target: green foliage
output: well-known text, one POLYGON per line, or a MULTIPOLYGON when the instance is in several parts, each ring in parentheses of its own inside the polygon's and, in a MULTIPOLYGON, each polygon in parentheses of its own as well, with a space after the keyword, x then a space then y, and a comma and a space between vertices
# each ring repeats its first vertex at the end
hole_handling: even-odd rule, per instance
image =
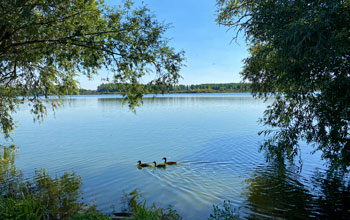
POLYGON ((131 219, 136 220, 165 220, 163 219, 172 220, 180 220, 183 218, 178 214, 177 214, 176 210, 172 209, 172 207, 168 207, 167 209, 161 208, 159 208, 154 205, 150 207, 146 205, 146 201, 142 201, 144 202, 140 202, 135 206, 133 211, 134 215, 131 219))
MULTIPOLYGON (((0 209, 4 211, 0 215, 1 219, 65 219, 72 215, 81 212, 86 205, 82 202, 80 189, 81 187, 81 178, 73 173, 72 174, 66 173, 59 177, 51 178, 45 170, 36 171, 36 175, 33 182, 24 181, 20 178, 15 178, 15 181, 3 181, 0 185, 3 190, 0 196, 0 209)), ((6 176, 7 179, 12 177, 6 176)))
POLYGON ((147 206, 146 202, 141 196, 137 190, 135 190, 129 194, 124 193, 124 195, 123 202, 126 203, 123 211, 130 211, 133 213, 133 217, 130 219, 137 220, 165 220, 163 219, 172 220, 181 220, 182 218, 170 205, 167 209, 162 208, 158 208, 154 203, 152 206, 147 206))
POLYGON ((177 52, 172 48, 168 46, 168 40, 163 36, 168 26, 157 22, 155 18, 146 7, 135 7, 131 1, 126 1, 118 7, 113 8, 105 5, 102 0, 20 0, 16 1, 0 0, 0 131, 7 139, 15 126, 12 115, 21 103, 29 104, 35 120, 42 120, 49 106, 55 109, 62 104, 62 97, 67 94, 78 93, 77 75, 84 74, 90 79, 102 68, 111 73, 112 80, 121 86, 122 93, 131 108, 140 104, 144 91, 140 83, 141 78, 147 74, 153 74, 155 79, 148 83, 154 85, 158 84, 166 86, 177 83, 183 59, 184 52, 177 52), (59 99, 50 99, 51 95, 59 99))
POLYGON ((23 194, 23 197, 18 199, 10 198, 4 198, 0 195, 0 219, 16 219, 20 220, 24 219, 31 220, 36 220, 41 219, 44 212, 44 208, 45 208, 41 203, 39 199, 34 197, 25 197, 23 194))
POLYGON ((82 213, 78 214, 68 218, 68 220, 109 220, 111 219, 107 216, 97 211, 88 211, 90 212, 82 213))
POLYGON ((230 201, 224 201, 222 207, 216 206, 218 205, 213 205, 213 214, 211 214, 209 219, 207 220, 231 220, 240 219, 239 216, 239 209, 233 207, 230 201))
POLYGON ((350 32, 350 8, 348 0, 268 0, 264 1, 256 0, 217 0, 218 12, 217 22, 222 25, 237 29, 237 34, 243 30, 250 49, 250 56, 244 60, 245 65, 242 74, 244 79, 252 83, 251 87, 253 94, 259 97, 275 96, 273 104, 268 107, 261 122, 273 128, 262 132, 268 138, 262 148, 267 150, 269 159, 292 159, 301 152, 298 145, 301 140, 314 145, 316 150, 322 151, 322 157, 328 160, 333 168, 341 168, 345 169, 350 166, 350 32))
MULTIPOLYGON (((158 86, 150 85, 143 85, 145 93, 169 92, 170 93, 212 93, 235 92, 247 92, 251 91, 249 83, 223 83, 221 84, 212 84, 186 85, 176 85, 164 86, 156 85, 158 86)), ((94 91, 82 91, 88 93, 86 94, 93 93, 101 94, 116 93, 121 93, 125 91, 119 89, 120 85, 113 83, 104 83, 99 85, 96 92, 94 91)))

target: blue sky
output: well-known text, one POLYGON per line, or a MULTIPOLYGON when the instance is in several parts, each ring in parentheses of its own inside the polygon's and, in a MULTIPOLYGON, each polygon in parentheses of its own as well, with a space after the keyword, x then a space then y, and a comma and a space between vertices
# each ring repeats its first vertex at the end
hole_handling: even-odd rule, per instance
MULTIPOLYGON (((172 28, 167 31, 166 36, 171 39, 169 44, 177 50, 184 50, 186 58, 186 66, 180 72, 183 78, 179 82, 184 85, 207 83, 222 83, 237 82, 241 81, 240 72, 243 65, 242 60, 249 55, 247 49, 244 39, 239 38, 237 43, 234 41, 230 43, 235 33, 232 31, 227 31, 227 27, 219 27, 215 22, 215 0, 144 0, 144 2, 156 16, 158 20, 167 23, 171 23, 172 28)), ((101 78, 106 77, 106 73, 102 69, 98 76, 94 77, 94 80, 90 81, 84 76, 79 78, 80 86, 87 89, 96 89, 101 82, 101 78)), ((120 1, 112 0, 107 0, 106 3, 111 5, 120 3, 120 1)), ((137 3, 142 1, 135 0, 137 3)))

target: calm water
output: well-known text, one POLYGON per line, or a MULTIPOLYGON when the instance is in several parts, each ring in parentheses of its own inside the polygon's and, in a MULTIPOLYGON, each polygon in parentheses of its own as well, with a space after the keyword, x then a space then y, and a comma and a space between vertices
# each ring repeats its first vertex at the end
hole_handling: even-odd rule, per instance
POLYGON ((267 104, 253 98, 248 94, 193 94, 189 95, 170 95, 145 99, 142 108, 137 109, 137 115, 131 113, 118 96, 75 96, 65 102, 65 106, 57 111, 55 117, 51 112, 42 124, 34 124, 28 110, 25 106, 17 113, 16 118, 20 125, 15 131, 14 140, 21 150, 16 164, 28 178, 34 175, 34 168, 46 168, 52 175, 66 171, 75 171, 82 177, 84 197, 89 202, 97 204, 99 208, 106 212, 111 212, 110 205, 119 205, 124 191, 129 192, 138 188, 149 203, 158 202, 164 207, 172 204, 185 219, 206 219, 212 211, 212 204, 220 204, 225 200, 231 200, 234 206, 240 207, 241 218, 252 219, 268 219, 272 217, 283 219, 329 218, 331 216, 346 219, 350 214, 349 185, 336 175, 329 174, 318 153, 312 155, 310 146, 304 146, 303 155, 303 168, 300 174, 295 166, 286 164, 285 169, 265 162, 263 152, 258 153, 259 145, 264 139, 256 134, 262 127, 257 122, 267 104), (178 161, 179 165, 161 169, 137 169, 136 163, 139 159, 145 162, 160 161, 165 156, 170 160, 178 161))

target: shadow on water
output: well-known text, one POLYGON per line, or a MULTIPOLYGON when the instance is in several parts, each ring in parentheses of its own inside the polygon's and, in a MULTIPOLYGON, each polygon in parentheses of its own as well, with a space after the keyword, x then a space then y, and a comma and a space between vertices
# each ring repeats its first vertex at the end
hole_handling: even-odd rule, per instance
POLYGON ((349 176, 338 172, 324 171, 316 170, 313 174, 311 179, 304 179, 295 171, 293 166, 284 167, 274 164, 256 169, 252 177, 247 180, 248 186, 245 193, 247 200, 241 210, 244 217, 248 219, 269 219, 273 218, 280 219, 308 219, 312 218, 321 219, 348 219, 350 215, 350 199, 349 176))

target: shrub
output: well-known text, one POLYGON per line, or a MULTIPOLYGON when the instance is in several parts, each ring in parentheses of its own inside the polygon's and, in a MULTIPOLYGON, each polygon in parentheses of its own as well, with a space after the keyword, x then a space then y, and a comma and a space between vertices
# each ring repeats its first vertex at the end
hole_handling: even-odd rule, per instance
POLYGON ((151 206, 147 206, 146 202, 142 197, 137 190, 134 190, 134 191, 128 194, 124 193, 124 197, 122 201, 127 204, 126 205, 123 211, 130 211, 135 215, 130 219, 135 220, 182 220, 182 217, 170 206, 167 208, 162 208, 156 207, 155 203, 151 206))
POLYGON ((41 219, 43 214, 45 211, 45 209, 41 204, 40 200, 31 196, 27 197, 24 196, 20 199, 8 197, 6 198, 1 196, 0 199, 0 219, 17 219, 36 220, 41 219))
POLYGON ((224 201, 222 208, 216 205, 213 205, 213 214, 211 214, 209 220, 232 220, 239 219, 239 208, 234 208, 230 201, 228 200, 229 201, 224 201))
POLYGON ((98 211, 94 210, 96 211, 89 211, 85 213, 83 213, 77 214, 68 218, 68 220, 109 220, 111 219, 107 216, 103 214, 98 211))

